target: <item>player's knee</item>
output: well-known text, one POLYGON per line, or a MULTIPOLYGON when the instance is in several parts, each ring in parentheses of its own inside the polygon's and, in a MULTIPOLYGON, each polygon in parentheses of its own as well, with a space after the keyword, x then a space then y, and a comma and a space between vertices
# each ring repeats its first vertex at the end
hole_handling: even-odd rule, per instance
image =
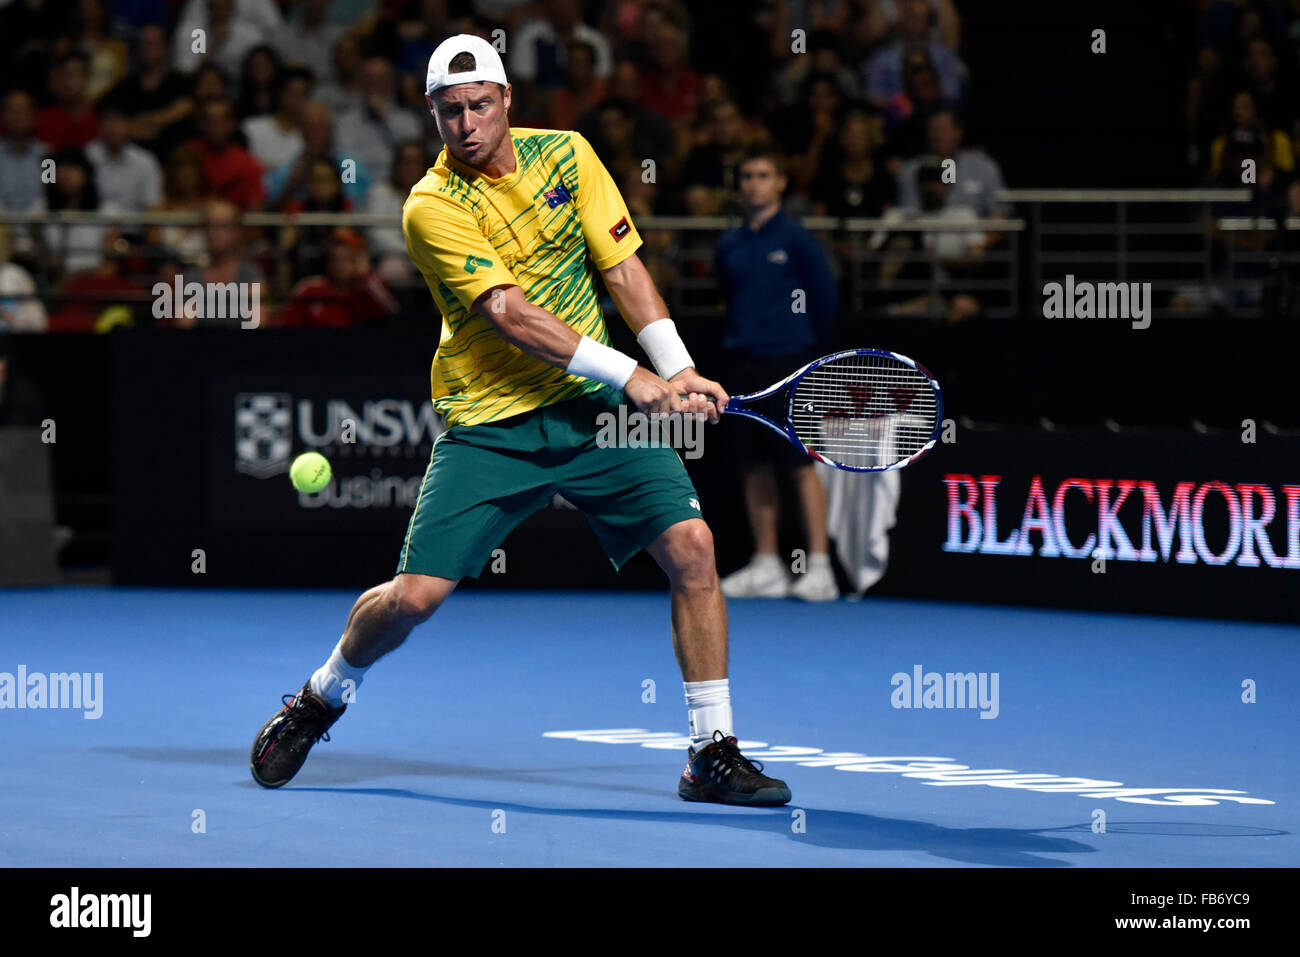
POLYGON ((706 585, 716 580, 716 567, 713 535, 703 520, 687 521, 674 528, 670 551, 672 561, 670 574, 675 582, 688 585, 706 585))
POLYGON ((441 579, 418 575, 402 574, 394 579, 391 586, 391 598, 400 617, 417 622, 425 621, 435 612, 447 595, 448 591, 441 579))

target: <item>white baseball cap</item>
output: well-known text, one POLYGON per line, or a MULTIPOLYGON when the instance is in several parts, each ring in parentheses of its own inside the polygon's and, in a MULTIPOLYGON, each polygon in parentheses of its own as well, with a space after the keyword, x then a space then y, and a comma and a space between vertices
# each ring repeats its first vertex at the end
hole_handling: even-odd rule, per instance
POLYGON ((447 86, 475 82, 493 82, 506 86, 508 81, 500 56, 492 45, 480 37, 468 34, 460 34, 446 39, 437 47, 429 60, 426 83, 426 93, 430 95, 437 90, 447 86), (470 53, 475 57, 476 69, 466 72, 448 73, 449 64, 459 53, 470 53))

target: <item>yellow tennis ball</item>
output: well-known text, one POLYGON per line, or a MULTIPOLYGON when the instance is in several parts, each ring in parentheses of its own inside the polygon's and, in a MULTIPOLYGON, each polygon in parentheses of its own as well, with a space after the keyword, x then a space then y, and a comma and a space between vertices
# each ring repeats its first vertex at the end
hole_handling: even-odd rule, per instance
POLYGON ((290 469, 291 484, 301 493, 315 493, 321 491, 329 484, 332 478, 332 470, 327 458, 316 452, 308 452, 298 456, 293 462, 290 469))

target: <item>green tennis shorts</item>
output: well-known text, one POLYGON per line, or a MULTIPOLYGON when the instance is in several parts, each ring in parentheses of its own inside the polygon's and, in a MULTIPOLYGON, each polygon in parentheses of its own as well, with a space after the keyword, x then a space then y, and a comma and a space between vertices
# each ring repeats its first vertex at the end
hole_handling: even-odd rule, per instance
POLYGON ((624 393, 606 385, 594 392, 491 423, 450 428, 436 439, 398 563, 397 572, 431 575, 455 580, 479 575, 497 547, 516 526, 559 494, 583 511, 616 570, 676 522, 701 517, 699 498, 678 452, 670 446, 602 447, 597 444, 602 411, 617 415, 624 393))

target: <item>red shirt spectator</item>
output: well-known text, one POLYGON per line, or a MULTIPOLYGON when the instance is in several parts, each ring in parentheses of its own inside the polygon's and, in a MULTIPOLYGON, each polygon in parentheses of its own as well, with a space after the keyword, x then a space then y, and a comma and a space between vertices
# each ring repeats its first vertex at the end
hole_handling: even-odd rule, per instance
POLYGON ((35 136, 48 145, 53 153, 68 147, 82 148, 98 137, 98 123, 92 102, 86 94, 89 70, 87 56, 79 51, 72 51, 60 57, 51 73, 50 90, 55 104, 42 109, 36 115, 35 136))
POLYGON ((190 144, 201 158, 209 191, 235 204, 242 210, 259 209, 264 201, 263 171, 255 156, 233 141, 236 122, 233 105, 229 100, 214 99, 205 102, 199 110, 199 124, 200 136, 190 144))
POLYGON ((369 269, 361 237, 351 230, 339 229, 330 245, 327 275, 306 278, 295 286, 291 300, 280 309, 274 318, 273 325, 288 327, 340 328, 362 325, 382 319, 398 311, 399 305, 376 273, 369 269))

